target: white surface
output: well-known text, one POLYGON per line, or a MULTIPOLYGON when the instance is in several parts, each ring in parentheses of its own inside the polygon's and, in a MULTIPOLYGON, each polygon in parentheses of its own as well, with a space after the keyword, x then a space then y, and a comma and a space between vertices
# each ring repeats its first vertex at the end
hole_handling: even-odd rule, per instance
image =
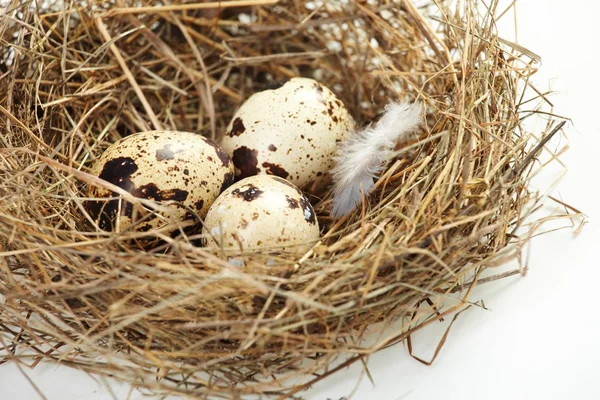
MULTIPOLYGON (((521 0, 518 7, 519 43, 543 56, 543 68, 534 81, 539 88, 550 87, 559 92, 552 100, 558 113, 572 117, 575 123, 567 128, 571 150, 562 158, 570 170, 554 193, 588 214, 590 222, 576 239, 568 229, 536 238, 533 242, 529 258, 529 272, 525 278, 516 278, 476 291, 471 300, 483 298, 490 311, 472 309, 457 321, 442 352, 432 367, 425 367, 409 357, 404 347, 400 345, 374 355, 369 359, 369 369, 376 382, 374 388, 366 377, 360 382, 352 399, 398 400, 445 399, 477 400, 482 399, 600 399, 600 340, 600 329, 595 311, 600 271, 595 250, 600 244, 600 232, 596 221, 600 214, 597 189, 600 152, 597 124, 600 88, 597 72, 600 58, 597 54, 599 3, 584 0, 562 1, 521 0)), ((127 398, 128 387, 114 385, 114 397, 97 381, 64 367, 45 366, 39 369, 24 371, 34 380, 49 400, 102 400, 127 398)), ((362 367, 356 365, 343 373, 335 375, 301 396, 308 400, 337 400, 343 396, 349 396, 358 382, 362 367)), ((0 400, 26 400, 39 398, 15 366, 0 366, 0 400)), ((436 327, 415 337, 418 354, 426 357, 437 344, 441 331, 436 327)), ((503 36, 512 40, 511 30, 503 36)))

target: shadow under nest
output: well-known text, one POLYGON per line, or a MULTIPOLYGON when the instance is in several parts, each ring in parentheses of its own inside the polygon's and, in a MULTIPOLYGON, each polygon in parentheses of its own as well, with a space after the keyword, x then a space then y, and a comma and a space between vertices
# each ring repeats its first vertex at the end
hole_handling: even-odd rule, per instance
POLYGON ((516 258, 531 233, 517 234, 535 199, 527 189, 536 156, 558 128, 535 134, 522 129, 521 122, 536 112, 520 112, 528 79, 536 70, 536 55, 497 37, 495 19, 502 14, 494 0, 486 7, 474 0, 463 2, 358 2, 232 1, 216 9, 209 3, 163 5, 154 1, 71 1, 68 10, 12 0, 0 17, 0 252, 0 362, 17 361, 32 365, 45 358, 98 374, 109 375, 161 393, 232 398, 246 394, 291 396, 337 369, 325 369, 341 356, 347 365, 385 346, 405 340, 412 332, 466 307, 469 291, 485 268, 516 258), (409 143, 397 149, 396 157, 387 165, 371 196, 346 219, 330 219, 331 195, 327 183, 312 189, 311 199, 322 227, 322 240, 301 258, 274 252, 254 253, 244 269, 233 266, 217 253, 195 245, 194 237, 183 234, 175 239, 158 235, 165 244, 147 252, 131 245, 137 233, 113 234, 95 230, 85 217, 85 188, 91 163, 114 141, 136 132, 160 129, 196 132, 218 140, 243 100, 276 81, 297 76, 313 77, 335 92, 361 126, 376 120, 388 100, 418 100, 427 106, 427 126, 409 143), (372 335, 389 329, 374 340, 372 335))

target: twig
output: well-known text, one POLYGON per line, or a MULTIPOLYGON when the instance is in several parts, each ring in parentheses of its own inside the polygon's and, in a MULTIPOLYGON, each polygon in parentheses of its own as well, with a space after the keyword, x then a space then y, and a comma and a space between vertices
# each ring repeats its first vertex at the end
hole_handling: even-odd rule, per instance
MULTIPOLYGON (((113 43, 110 48, 126 76, 129 82, 137 95, 156 130, 162 130, 162 126, 147 100, 143 92, 137 83, 127 64, 116 45, 113 43)), ((112 39, 100 17, 95 18, 96 25, 101 34, 107 42, 110 42, 112 39)))
POLYGON ((107 17, 126 14, 138 14, 147 13, 147 14, 168 12, 175 11, 185 11, 207 9, 220 9, 236 7, 241 7, 267 5, 272 5, 278 3, 280 0, 234 0, 230 1, 226 1, 204 2, 188 4, 167 5, 157 6, 114 8, 106 13, 107 17))

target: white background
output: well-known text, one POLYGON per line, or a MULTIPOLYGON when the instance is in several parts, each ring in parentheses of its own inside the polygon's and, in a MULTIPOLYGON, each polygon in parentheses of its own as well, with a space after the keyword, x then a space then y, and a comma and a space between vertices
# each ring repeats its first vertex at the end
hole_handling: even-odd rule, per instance
MULTIPOLYGON (((596 303, 600 280, 600 264, 595 250, 600 249, 598 176, 600 155, 597 122, 600 112, 599 58, 598 53, 600 4, 589 0, 518 0, 518 42, 543 57, 542 69, 533 81, 540 88, 551 88, 558 92, 552 99, 557 113, 571 117, 574 121, 565 129, 571 150, 561 158, 568 167, 568 173, 553 193, 586 213, 590 221, 580 235, 574 237, 572 228, 535 238, 530 249, 527 275, 478 289, 470 300, 484 299, 488 310, 474 309, 461 316, 452 330, 445 346, 433 366, 426 367, 411 359, 402 344, 372 356, 367 364, 376 386, 365 377, 360 381, 363 366, 357 365, 328 379, 301 396, 309 400, 335 400, 353 393, 352 399, 400 400, 445 399, 477 400, 482 399, 600 399, 600 321, 596 303)), ((126 386, 114 384, 111 395, 105 385, 69 368, 43 365, 36 370, 24 370, 37 384, 49 400, 91 400, 126 399, 129 391, 126 386)), ((0 366, 0 400, 26 400, 39 398, 20 371, 14 366, 0 366)), ((417 354, 426 358, 433 350, 442 332, 441 325, 415 336, 417 354)), ((514 40, 514 30, 508 28, 513 17, 511 13, 501 25, 504 38, 514 40)), ((542 189, 551 182, 552 176, 537 184, 542 189)), ((131 398, 140 398, 135 391, 131 398)))

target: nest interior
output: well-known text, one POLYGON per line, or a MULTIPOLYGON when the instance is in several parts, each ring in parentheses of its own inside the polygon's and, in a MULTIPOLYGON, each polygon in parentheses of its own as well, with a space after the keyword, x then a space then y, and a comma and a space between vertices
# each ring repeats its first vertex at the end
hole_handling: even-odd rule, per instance
POLYGON ((528 103, 544 102, 544 95, 525 96, 530 76, 536 72, 536 55, 497 36, 496 20, 507 12, 494 1, 358 1, 320 2, 255 0, 220 2, 80 0, 40 4, 10 0, 0 15, 0 346, 0 360, 36 365, 40 360, 52 360, 93 373, 116 376, 135 385, 163 393, 234 398, 250 393, 289 397, 333 372, 332 362, 343 358, 345 366, 385 346, 405 340, 411 333, 466 306, 469 292, 484 270, 517 257, 531 233, 518 234, 535 198, 527 186, 542 146, 558 130, 549 123, 546 132, 527 132, 521 122, 538 111, 528 103), (375 191, 362 206, 343 220, 330 219, 331 197, 327 186, 311 196, 324 233, 321 241, 300 258, 274 252, 254 253, 244 268, 234 267, 216 253, 195 245, 193 237, 183 235, 149 251, 130 245, 135 233, 112 234, 92 228, 85 210, 85 187, 94 181, 86 172, 105 148, 118 139, 139 131, 167 129, 195 132, 218 139, 243 100, 275 81, 297 76, 313 77, 334 90, 360 125, 375 121, 388 100, 418 100, 427 106, 427 125, 414 140, 399 149, 378 180, 375 191), (374 341, 366 341, 369 326, 384 329, 394 326, 391 334, 374 341), (443 305, 454 294, 453 306, 443 305))

